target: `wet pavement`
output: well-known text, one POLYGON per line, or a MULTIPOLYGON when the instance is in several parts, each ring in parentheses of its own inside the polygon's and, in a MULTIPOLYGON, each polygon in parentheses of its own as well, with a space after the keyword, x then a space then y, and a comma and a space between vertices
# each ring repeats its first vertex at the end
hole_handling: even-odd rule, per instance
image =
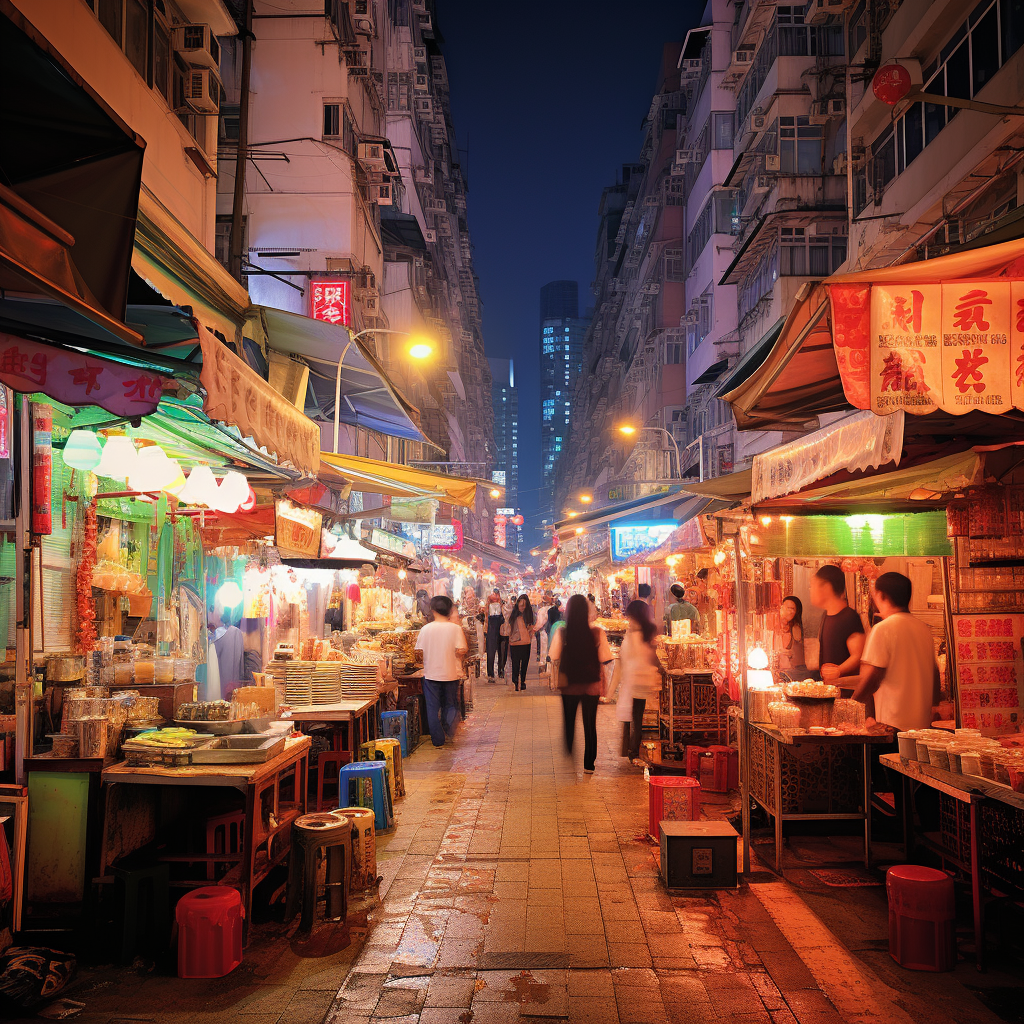
MULTIPOLYGON (((427 737, 405 764, 407 796, 397 802, 397 828, 377 840, 381 901, 354 907, 349 927, 321 926, 305 941, 291 927, 264 925, 256 929, 242 965, 225 980, 184 981, 150 970, 87 975, 72 994, 88 1004, 82 1019, 104 1024, 244 1021, 248 1024, 486 1024, 524 1020, 565 1020, 601 1024, 736 1021, 752 1024, 902 1024, 916 1020, 996 1024, 997 1018, 966 988, 977 976, 965 960, 951 976, 905 972, 887 959, 883 887, 828 889, 799 867, 786 883, 763 870, 741 889, 670 898, 657 875, 657 848, 647 838, 647 788, 642 773, 618 755, 621 730, 610 705, 600 709, 598 770, 590 777, 582 772, 582 732, 572 761, 562 751, 560 700, 532 673, 527 691, 476 681, 475 706, 454 745, 435 750, 427 737), (855 940, 848 949, 837 936, 849 933, 855 940)), ((712 816, 729 812, 724 796, 708 807, 712 816)))

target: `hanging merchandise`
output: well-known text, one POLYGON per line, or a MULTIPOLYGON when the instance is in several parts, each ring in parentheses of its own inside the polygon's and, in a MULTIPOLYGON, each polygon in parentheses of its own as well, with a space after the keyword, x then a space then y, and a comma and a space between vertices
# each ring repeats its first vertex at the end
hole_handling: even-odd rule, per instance
POLYGON ((63 451, 63 460, 66 465, 74 469, 85 471, 93 471, 101 461, 102 447, 96 434, 90 430, 73 430, 66 441, 63 451))
POLYGON ((96 640, 95 617, 95 606, 92 593, 92 582, 93 570, 96 562, 97 542, 97 526, 96 503, 94 498, 85 506, 84 531, 84 539, 77 574, 77 598, 78 624, 77 653, 87 653, 93 650, 96 640))
POLYGON ((31 533, 49 535, 52 531, 51 494, 52 484, 52 435, 53 413, 52 407, 47 404, 32 404, 32 437, 33 441, 32 464, 33 469, 31 493, 31 533))
POLYGON ((97 476, 117 481, 126 480, 134 471, 139 456, 132 440, 124 435, 116 434, 107 437, 99 464, 94 468, 97 476))

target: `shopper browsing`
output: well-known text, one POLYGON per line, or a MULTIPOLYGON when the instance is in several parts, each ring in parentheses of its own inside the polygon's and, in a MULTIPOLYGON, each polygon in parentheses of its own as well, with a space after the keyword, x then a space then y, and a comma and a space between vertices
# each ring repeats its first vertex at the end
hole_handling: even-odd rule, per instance
MULTIPOLYGON (((648 704, 655 706, 661 694, 662 672, 654 645, 656 630, 648 605, 643 600, 635 600, 627 606, 625 614, 629 624, 616 663, 615 673, 618 677, 618 698, 616 710, 617 719, 624 723, 631 723, 630 739, 627 755, 640 767, 639 756, 644 712, 648 704)), ((623 729, 629 729, 630 725, 626 724, 623 729)))
POLYGON ((859 673, 861 657, 864 647, 864 631, 860 616, 847 602, 845 574, 840 567, 829 564, 820 567, 810 581, 809 589, 812 603, 825 612, 819 624, 819 672, 822 680, 833 681, 841 677, 855 676, 859 673))
POLYGON ((509 638, 512 678, 516 691, 526 689, 526 675, 533 636, 536 631, 534 611, 528 596, 524 593, 519 596, 509 618, 509 638))
POLYGON ((562 698, 566 749, 571 755, 574 742, 577 708, 582 707, 584 738, 584 772, 589 775, 594 773, 597 751, 596 717, 599 699, 604 690, 603 666, 612 663, 613 656, 603 629, 589 623, 587 599, 582 595, 574 595, 567 601, 565 626, 553 632, 550 649, 550 657, 558 672, 558 685, 562 698))
POLYGON ((700 617, 697 608, 687 599, 685 590, 681 584, 676 583, 669 590, 676 601, 666 610, 665 617, 667 631, 671 636, 671 622, 680 620, 687 619, 691 622, 691 632, 695 634, 700 633, 700 617))
POLYGON ((888 572, 880 575, 874 584, 872 597, 882 619, 873 628, 867 640, 860 665, 860 681, 852 697, 866 704, 868 716, 901 731, 928 727, 932 720, 932 707, 940 701, 940 677, 931 632, 928 626, 908 611, 913 588, 910 579, 901 573, 888 572))
POLYGON ((462 676, 462 661, 469 648, 461 625, 450 620, 453 604, 447 596, 436 596, 429 603, 434 619, 419 631, 415 649, 421 651, 423 659, 423 692, 426 704, 427 722, 433 745, 439 747, 444 745, 446 737, 453 737, 459 717, 459 689, 462 676))

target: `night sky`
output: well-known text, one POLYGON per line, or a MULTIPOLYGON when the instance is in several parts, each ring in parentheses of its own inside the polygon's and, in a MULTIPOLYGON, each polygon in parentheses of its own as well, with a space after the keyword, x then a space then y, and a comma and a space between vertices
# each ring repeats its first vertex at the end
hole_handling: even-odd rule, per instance
MULTIPOLYGON (((478 0, 437 0, 437 16, 450 82, 453 117, 460 148, 468 146, 469 222, 483 305, 484 336, 488 355, 514 359, 520 404, 520 501, 529 525, 537 522, 540 502, 539 289, 556 278, 579 281, 581 314, 591 305, 598 204, 603 187, 614 182, 620 164, 636 160, 642 139, 640 124, 650 106, 665 41, 682 40, 687 29, 698 23, 704 4, 655 0, 592 0, 521 0, 516 4, 478 0)), ((527 545, 539 543, 540 536, 527 531, 527 545)))

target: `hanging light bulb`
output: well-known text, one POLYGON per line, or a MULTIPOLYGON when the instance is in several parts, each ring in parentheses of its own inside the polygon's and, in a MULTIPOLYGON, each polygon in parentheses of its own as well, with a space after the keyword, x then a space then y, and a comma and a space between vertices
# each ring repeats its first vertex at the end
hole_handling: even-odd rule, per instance
POLYGON ((191 505, 212 505, 212 498, 215 498, 217 491, 217 482, 208 466, 199 465, 194 467, 190 472, 184 488, 178 496, 181 501, 191 505))
POLYGON ((133 441, 125 435, 114 435, 107 437, 103 450, 101 459, 95 469, 96 475, 113 480, 126 480, 131 474, 137 462, 138 454, 133 441))
POLYGON ((90 471, 95 469, 101 461, 103 449, 97 436, 93 431, 77 429, 71 432, 65 445, 63 453, 63 460, 66 465, 77 470, 90 471))
POLYGON ((176 480, 180 473, 180 467, 176 461, 169 458, 158 445, 144 447, 138 454, 135 467, 128 475, 128 485, 133 490, 143 492, 158 492, 176 480))
POLYGON ((249 486, 244 476, 237 472, 231 471, 222 479, 218 488, 218 496, 213 507, 220 511, 227 513, 237 512, 239 508, 247 499, 249 492, 249 486))

